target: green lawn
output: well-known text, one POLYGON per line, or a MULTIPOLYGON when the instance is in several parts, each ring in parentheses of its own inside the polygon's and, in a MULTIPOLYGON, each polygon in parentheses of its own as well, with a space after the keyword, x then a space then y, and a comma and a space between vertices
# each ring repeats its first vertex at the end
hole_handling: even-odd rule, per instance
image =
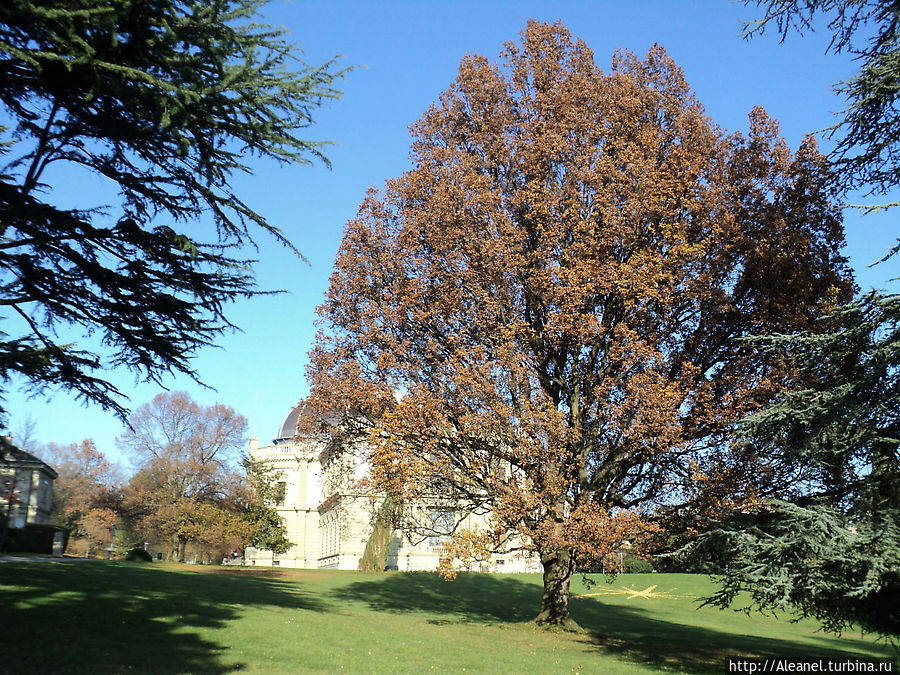
POLYGON ((490 673, 599 672, 725 672, 727 657, 813 657, 896 656, 891 646, 847 634, 840 638, 817 632, 815 624, 698 607, 697 599, 712 588, 706 577, 690 575, 621 575, 610 585, 603 580, 587 589, 579 579, 574 585, 573 614, 584 629, 583 633, 547 632, 528 623, 539 608, 539 576, 464 574, 450 584, 429 573, 368 575, 348 572, 208 568, 117 562, 0 562, 0 672, 226 672, 236 670, 270 672, 486 672, 490 673))

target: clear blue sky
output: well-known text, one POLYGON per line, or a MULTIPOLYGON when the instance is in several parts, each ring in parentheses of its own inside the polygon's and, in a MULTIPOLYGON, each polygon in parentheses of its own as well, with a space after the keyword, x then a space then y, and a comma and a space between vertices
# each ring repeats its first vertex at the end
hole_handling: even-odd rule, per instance
MULTIPOLYGON (((254 175, 235 181, 240 195, 285 232, 310 261, 306 265, 270 241, 260 240, 258 278, 262 289, 285 289, 289 293, 235 303, 230 316, 243 331, 223 338, 219 348, 200 352, 194 364, 203 381, 217 391, 204 390, 186 378, 172 378, 167 387, 187 390, 201 403, 223 402, 234 407, 250 420, 250 431, 268 441, 292 405, 307 393, 305 366, 315 332, 315 307, 321 302, 345 223, 354 216, 366 190, 408 169, 409 127, 454 79, 461 57, 471 51, 495 60, 504 42, 517 39, 528 18, 561 22, 592 48, 599 66, 606 68, 615 49, 625 48, 641 55, 655 42, 662 44, 682 68, 710 117, 727 130, 746 130, 750 108, 760 105, 781 122, 783 133, 793 149, 805 134, 827 127, 842 104, 831 85, 853 73, 854 66, 847 56, 826 54, 827 33, 821 32, 780 42, 772 32, 748 42, 739 37, 741 19, 753 18, 755 9, 723 0, 681 1, 524 2, 520 1, 372 2, 274 0, 263 18, 288 29, 309 63, 317 64, 341 53, 343 64, 361 66, 346 76, 343 99, 318 110, 308 138, 336 142, 327 152, 334 166, 279 167, 272 164, 258 164, 254 175)), ((13 433, 30 416, 39 442, 68 443, 91 437, 112 459, 123 460, 113 441, 123 428, 116 418, 94 406, 83 407, 63 391, 31 401, 15 390, 6 395, 13 433)), ((900 233, 894 213, 860 218, 849 212, 845 218, 849 257, 863 289, 875 287, 900 290, 891 279, 900 275, 900 256, 874 268, 867 267, 885 253, 900 233)), ((152 398, 160 388, 135 382, 131 374, 124 372, 110 375, 136 406, 152 398)), ((70 188, 90 197, 100 186, 90 179, 70 188)))

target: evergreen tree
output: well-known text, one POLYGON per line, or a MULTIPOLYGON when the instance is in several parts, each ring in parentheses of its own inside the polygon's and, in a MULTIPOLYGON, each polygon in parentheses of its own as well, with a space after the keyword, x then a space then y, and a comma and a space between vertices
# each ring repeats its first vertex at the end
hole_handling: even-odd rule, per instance
POLYGON ((764 502, 756 509, 735 514, 720 527, 701 537, 689 550, 690 554, 725 568, 721 589, 710 601, 724 608, 742 591, 749 591, 755 607, 765 610, 789 610, 820 619, 828 630, 841 631, 855 624, 865 630, 891 635, 900 634, 900 393, 900 296, 872 293, 829 318, 837 327, 824 334, 779 335, 763 340, 770 350, 788 353, 811 386, 783 395, 779 401, 741 424, 743 441, 795 468, 794 490, 782 500, 764 502))
POLYGON ((189 358, 231 325, 223 312, 228 302, 260 292, 240 251, 262 230, 293 250, 286 237, 230 189, 233 175, 250 172, 249 157, 263 157, 284 163, 323 160, 322 145, 299 137, 322 101, 339 95, 333 83, 342 73, 333 61, 312 68, 300 61, 280 30, 252 22, 265 0, 213 0, 199 4, 175 0, 71 0, 5 0, 0 7, 0 121, 0 215, 0 319, 11 319, 0 324, 0 383, 20 374, 36 390, 53 384, 125 416, 121 393, 102 376, 103 368, 124 366, 155 382, 168 371, 195 375, 189 358), (55 188, 91 175, 103 177, 117 197, 90 206, 67 204, 55 188), (71 341, 70 327, 82 335, 98 335, 108 355, 71 341))

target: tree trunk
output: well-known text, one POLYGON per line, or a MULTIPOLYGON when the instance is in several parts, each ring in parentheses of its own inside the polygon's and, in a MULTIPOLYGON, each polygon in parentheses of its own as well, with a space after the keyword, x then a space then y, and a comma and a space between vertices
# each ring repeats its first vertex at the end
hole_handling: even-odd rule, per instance
POLYGON ((542 553, 543 573, 543 590, 541 611, 534 621, 540 625, 557 626, 570 630, 579 630, 579 626, 572 618, 569 612, 569 589, 575 561, 573 553, 569 548, 560 548, 550 552, 542 553))
POLYGON ((898 489, 898 476, 900 476, 900 463, 898 459, 897 446, 896 442, 879 439, 873 443, 871 479, 874 487, 871 507, 875 522, 882 522, 886 516, 891 518, 894 511, 900 507, 900 489, 898 489))

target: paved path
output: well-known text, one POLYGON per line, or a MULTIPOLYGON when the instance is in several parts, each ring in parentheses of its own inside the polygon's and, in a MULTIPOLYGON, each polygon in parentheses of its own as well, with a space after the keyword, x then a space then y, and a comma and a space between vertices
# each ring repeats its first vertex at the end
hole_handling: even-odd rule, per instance
POLYGON ((87 558, 65 557, 36 557, 14 556, 4 556, 0 555, 0 564, 4 563, 21 562, 75 562, 90 561, 95 559, 87 558))

